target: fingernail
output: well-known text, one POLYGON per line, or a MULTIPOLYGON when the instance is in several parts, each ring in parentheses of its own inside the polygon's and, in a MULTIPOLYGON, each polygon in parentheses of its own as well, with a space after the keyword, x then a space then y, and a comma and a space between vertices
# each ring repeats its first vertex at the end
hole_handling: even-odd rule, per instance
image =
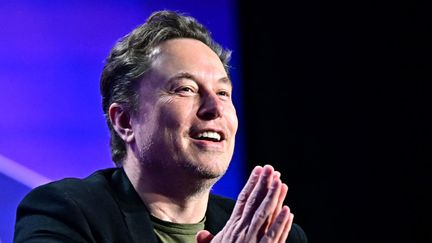
POLYGON ((256 166, 253 170, 251 174, 253 177, 259 177, 261 175, 262 171, 262 167, 260 166, 256 166))
POLYGON ((268 175, 272 174, 273 170, 273 167, 269 165, 265 165, 264 168, 264 175, 266 176, 270 176, 268 175))

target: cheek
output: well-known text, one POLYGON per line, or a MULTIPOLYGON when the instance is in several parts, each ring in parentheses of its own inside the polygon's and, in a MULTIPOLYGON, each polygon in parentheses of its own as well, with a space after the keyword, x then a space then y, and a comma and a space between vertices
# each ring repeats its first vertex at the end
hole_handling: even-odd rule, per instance
POLYGON ((188 127, 191 116, 193 109, 190 107, 186 105, 177 105, 172 104, 165 106, 161 109, 160 115, 160 119, 161 124, 170 130, 177 130, 181 129, 185 127, 188 127))
POLYGON ((231 131, 235 134, 237 132, 238 126, 238 119, 235 108, 233 107, 231 107, 227 115, 227 119, 229 123, 228 125, 231 131))

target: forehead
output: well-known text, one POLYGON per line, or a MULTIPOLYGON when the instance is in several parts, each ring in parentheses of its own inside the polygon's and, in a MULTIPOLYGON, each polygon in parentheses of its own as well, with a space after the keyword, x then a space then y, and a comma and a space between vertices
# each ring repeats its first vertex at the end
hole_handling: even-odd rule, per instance
POLYGON ((227 74, 223 64, 216 53, 206 45, 200 41, 194 39, 181 38, 177 39, 171 39, 160 44, 153 52, 153 63, 151 69, 155 72, 165 76, 172 76, 177 75, 180 73, 188 73, 194 76, 217 80, 224 79, 228 79, 227 74))

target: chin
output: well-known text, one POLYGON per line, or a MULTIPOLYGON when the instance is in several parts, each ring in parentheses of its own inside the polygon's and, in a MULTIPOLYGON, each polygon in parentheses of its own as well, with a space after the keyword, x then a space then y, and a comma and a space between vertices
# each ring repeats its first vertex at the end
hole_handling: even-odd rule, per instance
POLYGON ((226 171, 227 170, 222 171, 210 170, 203 168, 198 168, 197 173, 202 179, 218 179, 224 175, 226 171))
POLYGON ((191 172, 198 177, 202 179, 218 179, 224 175, 227 169, 226 165, 219 162, 208 162, 208 161, 205 163, 201 163, 197 164, 193 163, 189 163, 189 166, 187 166, 190 171, 191 172))

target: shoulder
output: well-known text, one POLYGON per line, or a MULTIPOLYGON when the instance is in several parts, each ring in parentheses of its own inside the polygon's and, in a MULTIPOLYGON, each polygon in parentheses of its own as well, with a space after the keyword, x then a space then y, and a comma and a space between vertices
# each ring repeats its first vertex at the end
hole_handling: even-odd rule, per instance
POLYGON ((231 215, 232 212, 234 208, 236 201, 230 198, 218 195, 212 194, 210 194, 207 210, 207 217, 222 219, 224 220, 222 221, 227 221, 231 215))
POLYGON ((54 181, 44 185, 37 187, 30 192, 30 194, 35 191, 52 190, 60 189, 64 191, 65 190, 69 192, 75 191, 84 193, 89 191, 87 189, 101 187, 99 188, 107 187, 109 183, 111 177, 114 172, 119 169, 115 168, 110 168, 108 169, 100 170, 96 171, 87 177, 82 179, 80 178, 65 178, 60 180, 54 181))
POLYGON ((56 181, 37 187, 32 190, 23 198, 22 203, 25 203, 29 201, 33 203, 40 201, 56 202, 54 199, 58 197, 65 199, 80 200, 89 200, 96 197, 102 196, 102 194, 105 194, 110 191, 109 180, 110 175, 116 169, 107 169, 94 172, 93 174, 83 179, 75 178, 67 178, 56 181))
POLYGON ((23 242, 40 236, 38 232, 52 232, 51 236, 72 238, 78 241, 89 240, 92 236, 95 230, 92 225, 98 225, 99 228, 107 230, 106 222, 121 218, 121 214, 116 209, 118 208, 111 189, 110 188, 110 178, 116 169, 109 169, 96 172, 84 179, 72 178, 68 178, 46 184, 38 187, 30 191, 19 204, 17 209, 15 231, 16 242, 23 242), (108 215, 106 211, 112 212, 108 215))
POLYGON ((209 206, 210 206, 223 209, 228 212, 231 213, 235 205, 235 203, 236 201, 230 198, 214 194, 210 194, 209 201, 209 206))
POLYGON ((111 185, 111 177, 115 170, 118 170, 113 168, 110 169, 100 170, 83 179, 75 178, 67 178, 56 181, 37 187, 32 190, 24 197, 19 206, 18 209, 22 207, 37 208, 43 208, 46 210, 57 207, 58 204, 63 206, 68 205, 78 207, 96 207, 104 206, 105 202, 114 200, 111 185))

